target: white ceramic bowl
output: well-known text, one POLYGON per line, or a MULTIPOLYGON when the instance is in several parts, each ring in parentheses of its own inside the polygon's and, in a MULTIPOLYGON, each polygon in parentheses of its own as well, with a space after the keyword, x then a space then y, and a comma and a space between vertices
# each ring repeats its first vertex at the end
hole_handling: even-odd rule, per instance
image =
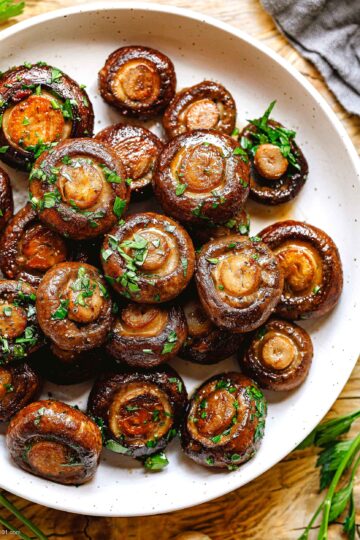
MULTIPOLYGON (((0 435, 0 486, 35 502, 60 509, 84 514, 118 516, 132 516, 166 512, 198 504, 222 495, 247 483, 274 465, 294 448, 318 423, 336 399, 355 365, 358 349, 358 339, 360 276, 358 266, 360 229, 357 218, 360 202, 358 178, 359 173, 356 153, 343 128, 323 99, 301 75, 276 54, 238 30, 206 16, 171 7, 130 2, 118 4, 102 2, 96 5, 86 5, 50 13, 19 24, 1 33, 1 69, 28 61, 44 60, 58 67, 81 83, 86 84, 95 108, 97 130, 119 119, 119 115, 103 102, 97 91, 97 74, 109 53, 123 45, 140 44, 155 47, 167 54, 175 64, 179 88, 197 83, 205 78, 217 79, 228 88, 236 99, 239 125, 263 112, 272 99, 279 100, 273 116, 298 132, 298 140, 309 162, 310 172, 307 184, 293 203, 274 209, 252 205, 250 209, 252 216, 251 234, 255 234, 266 224, 286 218, 305 220, 322 228, 333 237, 339 247, 344 267, 344 291, 340 303, 330 316, 306 325, 314 340, 315 356, 308 380, 297 390, 288 394, 268 394, 270 404, 265 439, 256 457, 236 471, 215 473, 195 464, 181 454, 178 442, 172 442, 168 451, 170 466, 161 473, 150 474, 128 459, 105 450, 96 478, 86 485, 78 488, 59 485, 37 478, 18 469, 9 459, 4 437, 0 435)), ((213 374, 237 367, 231 359, 214 366, 204 367, 177 360, 174 364, 186 381, 189 391, 213 374)), ((54 397, 85 407, 89 384, 68 387, 47 386, 44 396, 50 390, 54 397)), ((17 191, 18 205, 26 192, 26 175, 10 172, 17 191)))

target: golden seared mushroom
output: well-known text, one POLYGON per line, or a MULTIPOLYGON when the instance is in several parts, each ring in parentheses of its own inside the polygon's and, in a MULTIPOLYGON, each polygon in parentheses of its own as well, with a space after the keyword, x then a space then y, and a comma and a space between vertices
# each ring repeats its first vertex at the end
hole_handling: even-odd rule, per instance
MULTIPOLYGON (((88 404, 88 414, 94 418, 102 425, 106 448, 112 451, 138 458, 152 455, 164 449, 167 445, 176 435, 183 417, 187 401, 187 393, 183 381, 176 371, 167 366, 150 370, 145 372, 127 371, 116 373, 104 374, 95 384, 90 394, 88 404)), ((148 468, 156 469, 155 463, 149 460, 144 463, 148 468)), ((168 463, 164 458, 159 460, 164 466, 168 463)))
POLYGON ((250 217, 245 209, 241 209, 236 212, 234 216, 225 222, 217 224, 209 222, 202 224, 202 226, 188 226, 188 229, 191 236, 196 242, 203 244, 211 240, 235 234, 240 234, 245 236, 249 235, 250 225, 250 217))
POLYGON ((165 147, 159 158, 153 180, 153 186, 156 196, 166 213, 185 223, 206 226, 212 223, 224 223, 231 219, 246 201, 249 191, 249 161, 246 154, 230 136, 211 130, 198 130, 193 132, 180 135, 171 140, 165 147))
POLYGON ((68 385, 77 384, 88 380, 98 375, 101 370, 109 367, 109 360, 105 351, 101 348, 97 348, 79 352, 71 350, 64 350, 51 343, 49 347, 43 348, 32 356, 32 364, 42 376, 45 379, 55 384, 62 385, 68 385))
POLYGON ((176 82, 176 77, 173 64, 167 56, 157 50, 141 46, 128 46, 117 49, 108 57, 104 66, 99 73, 99 86, 101 95, 106 102, 115 107, 125 116, 134 116, 146 118, 158 115, 169 103, 175 94, 176 82))
POLYGON ((286 128, 281 124, 269 118, 276 102, 274 100, 261 118, 252 120, 244 129, 241 134, 241 146, 247 153, 251 164, 250 185, 250 198, 260 203, 268 205, 276 205, 287 202, 295 197, 300 191, 307 179, 308 173, 308 164, 301 150, 295 141, 296 132, 286 128))
POLYGON ((236 352, 243 340, 243 335, 229 332, 216 327, 206 314, 198 297, 195 287, 191 287, 185 291, 181 304, 185 314, 188 331, 188 336, 178 354, 181 358, 200 364, 213 364, 218 362, 227 358, 236 352))
POLYGON ((5 276, 11 279, 21 279, 34 286, 39 284, 45 272, 54 265, 64 261, 68 258, 69 250, 65 240, 59 235, 41 223, 37 218, 37 213, 28 202, 11 220, 7 226, 1 238, 0 245, 0 267, 5 276))
POLYGON ((0 365, 0 423, 9 421, 11 417, 26 405, 38 397, 41 386, 41 381, 38 375, 30 365, 26 363, 15 363, 8 365, 0 365))
POLYGON ((35 303, 36 299, 35 289, 26 283, 21 281, 0 280, 0 364, 9 362, 18 359, 23 359, 43 345, 43 336, 40 330, 37 320, 35 303))
POLYGON ((181 441, 182 447, 187 456, 201 465, 213 468, 226 468, 231 471, 236 470, 238 466, 252 458, 258 449, 264 434, 267 406, 265 398, 254 381, 239 373, 232 372, 216 375, 203 383, 196 391, 190 401, 182 427, 181 434, 181 441))
POLYGON ((118 361, 129 365, 133 367, 148 368, 167 362, 177 354, 186 339, 187 331, 185 316, 181 307, 173 305, 164 305, 138 304, 130 303, 120 310, 112 329, 111 335, 106 346, 108 353, 118 361))
POLYGON ((0 233, 2 233, 13 214, 14 207, 12 189, 9 176, 1 167, 0 169, 0 233))
POLYGON ((6 227, 0 241, 0 269, 8 279, 19 279, 25 281, 33 286, 37 287, 45 273, 53 266, 67 260, 86 262, 97 265, 99 261, 100 242, 96 239, 89 241, 73 242, 64 238, 39 221, 36 210, 28 202, 10 221, 6 227))
POLYGON ((8 164, 21 169, 28 169, 38 156, 46 149, 54 147, 59 142, 69 138, 92 136, 94 120, 93 110, 87 94, 77 83, 61 71, 42 62, 33 65, 28 64, 12 68, 2 74, 0 81, 0 114, 2 121, 0 128, 0 146, 2 150, 0 158, 8 164))
POLYGON ((91 239, 107 232, 121 217, 127 208, 130 196, 130 189, 126 179, 126 170, 111 148, 98 141, 91 139, 73 139, 59 144, 51 151, 45 151, 36 162, 30 175, 30 201, 38 213, 40 221, 60 234, 76 240, 91 239))
POLYGON ((148 212, 144 213, 134 214, 128 217, 123 224, 115 228, 105 236, 102 252, 102 262, 105 275, 117 292, 126 297, 140 303, 155 303, 168 301, 176 297, 188 284, 193 274, 195 265, 195 254, 192 242, 187 232, 178 223, 163 215, 148 212))
POLYGON ((261 388, 277 391, 289 391, 301 385, 307 376, 311 365, 313 354, 313 348, 311 338, 305 330, 294 323, 278 319, 270 319, 267 323, 246 339, 239 352, 239 361, 242 372, 256 381, 261 388))
POLYGON ((84 263, 68 262, 56 265, 46 273, 38 288, 36 301, 38 321, 45 335, 52 340, 58 348, 76 353, 93 349, 102 345, 107 337, 112 325, 112 303, 106 288, 104 280, 97 268, 84 263))
POLYGON ((216 326, 229 331, 243 333, 251 331, 262 325, 269 317, 274 310, 281 296, 283 288, 283 277, 280 265, 277 259, 270 249, 257 237, 248 238, 237 235, 232 235, 212 241, 202 247, 198 257, 197 268, 195 275, 198 293, 204 309, 208 316, 216 326))
POLYGON ((323 316, 335 307, 341 295, 343 284, 342 264, 338 250, 332 239, 323 230, 311 225, 296 221, 289 220, 275 223, 264 229, 259 235, 263 242, 267 244, 276 256, 284 274, 284 289, 279 303, 276 308, 276 312, 279 316, 289 319, 305 319, 323 316))
POLYGON ((172 138, 185 132, 200 129, 212 129, 230 135, 234 130, 236 118, 236 104, 231 94, 225 87, 218 83, 211 81, 204 81, 196 85, 184 89, 178 93, 176 95, 165 112, 163 119, 163 124, 168 137, 172 138))
POLYGON ((142 127, 123 124, 118 124, 104 129, 96 135, 96 139, 112 147, 118 157, 122 162, 126 168, 129 179, 131 192, 132 195, 142 195, 150 192, 151 184, 156 161, 163 148, 163 144, 159 138, 150 131, 142 127))
POLYGON ((44 400, 29 404, 18 412, 12 419, 7 430, 6 441, 11 456, 17 465, 26 471, 52 481, 67 485, 78 485, 89 481, 95 474, 99 461, 102 444, 101 432, 98 427, 92 420, 79 410, 59 401, 51 400, 44 400))

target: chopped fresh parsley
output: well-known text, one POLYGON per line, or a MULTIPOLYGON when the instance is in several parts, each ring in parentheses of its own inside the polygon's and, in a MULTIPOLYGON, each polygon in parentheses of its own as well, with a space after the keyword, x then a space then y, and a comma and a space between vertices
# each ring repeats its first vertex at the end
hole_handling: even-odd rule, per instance
POLYGON ((69 299, 61 299, 60 302, 59 306, 55 312, 51 314, 51 319, 56 320, 62 320, 66 318, 68 314, 69 299))
POLYGON ((182 382, 179 378, 175 377, 171 377, 170 379, 169 377, 169 382, 173 384, 176 384, 177 386, 178 391, 181 392, 182 390, 182 382))
POLYGON ((110 439, 105 442, 105 447, 110 450, 116 453, 125 454, 129 454, 129 449, 122 445, 118 442, 110 439))
POLYGON ((187 184, 182 183, 178 183, 176 187, 176 188, 175 192, 177 196, 182 196, 185 191, 187 187, 187 184))
POLYGON ((176 346, 176 343, 178 339, 177 335, 175 331, 171 331, 168 336, 166 342, 163 347, 161 355, 162 354, 164 354, 171 353, 176 346))
POLYGON ((56 82, 60 80, 63 74, 62 73, 59 69, 55 68, 54 67, 51 71, 51 81, 49 82, 56 82))
POLYGON ((113 211, 115 215, 119 218, 121 218, 122 215, 126 206, 126 200, 121 199, 120 197, 116 196, 113 207, 113 211))
POLYGON ((296 132, 283 127, 269 124, 269 117, 277 101, 273 101, 269 106, 261 118, 248 121, 257 129, 253 131, 246 137, 241 137, 241 146, 247 153, 254 157, 259 145, 269 143, 279 147, 282 154, 288 161, 291 166, 297 169, 300 169, 297 156, 292 149, 292 143, 296 136, 296 132))

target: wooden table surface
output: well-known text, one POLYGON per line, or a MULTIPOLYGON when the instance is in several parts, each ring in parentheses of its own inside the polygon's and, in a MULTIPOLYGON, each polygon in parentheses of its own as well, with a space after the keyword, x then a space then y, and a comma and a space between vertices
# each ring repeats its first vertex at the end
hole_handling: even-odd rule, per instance
MULTIPOLYGON (((68 540, 74 539, 109 540, 171 540, 177 533, 190 529, 201 531, 211 536, 213 540, 296 540, 321 498, 318 491, 318 476, 314 468, 316 452, 313 448, 292 453, 266 473, 246 486, 211 502, 193 508, 164 515, 139 518, 95 518, 65 513, 30 503, 14 496, 9 496, 28 517, 38 524, 50 538, 68 540)), ((283 56, 304 75, 325 98, 343 123, 358 150, 360 149, 360 118, 347 114, 329 91, 317 70, 294 50, 276 28, 273 22, 257 0, 158 0, 158 3, 187 7, 211 15, 231 24, 257 38, 283 56)), ((360 366, 354 370, 343 392, 330 411, 329 416, 349 413, 360 408, 360 366)), ((71 5, 86 3, 86 0, 26 0, 26 11, 16 20, 22 20, 43 12, 71 5)), ((339 540, 343 538, 339 521, 331 527, 329 540, 339 540)), ((355 496, 360 509, 360 481, 355 487, 355 496)), ((5 511, 0 514, 9 519, 5 511)), ((360 526, 360 510, 357 517, 360 526)), ((312 535, 316 536, 316 527, 312 535)))

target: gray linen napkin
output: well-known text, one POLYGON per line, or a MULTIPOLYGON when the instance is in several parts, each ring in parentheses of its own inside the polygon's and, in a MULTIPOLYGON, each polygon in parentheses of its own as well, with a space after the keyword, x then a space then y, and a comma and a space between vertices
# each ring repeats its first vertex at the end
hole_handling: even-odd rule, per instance
POLYGON ((280 29, 286 36, 295 48, 306 58, 313 62, 322 74, 330 88, 346 110, 360 116, 360 0, 262 0, 264 7, 272 16, 280 29))

